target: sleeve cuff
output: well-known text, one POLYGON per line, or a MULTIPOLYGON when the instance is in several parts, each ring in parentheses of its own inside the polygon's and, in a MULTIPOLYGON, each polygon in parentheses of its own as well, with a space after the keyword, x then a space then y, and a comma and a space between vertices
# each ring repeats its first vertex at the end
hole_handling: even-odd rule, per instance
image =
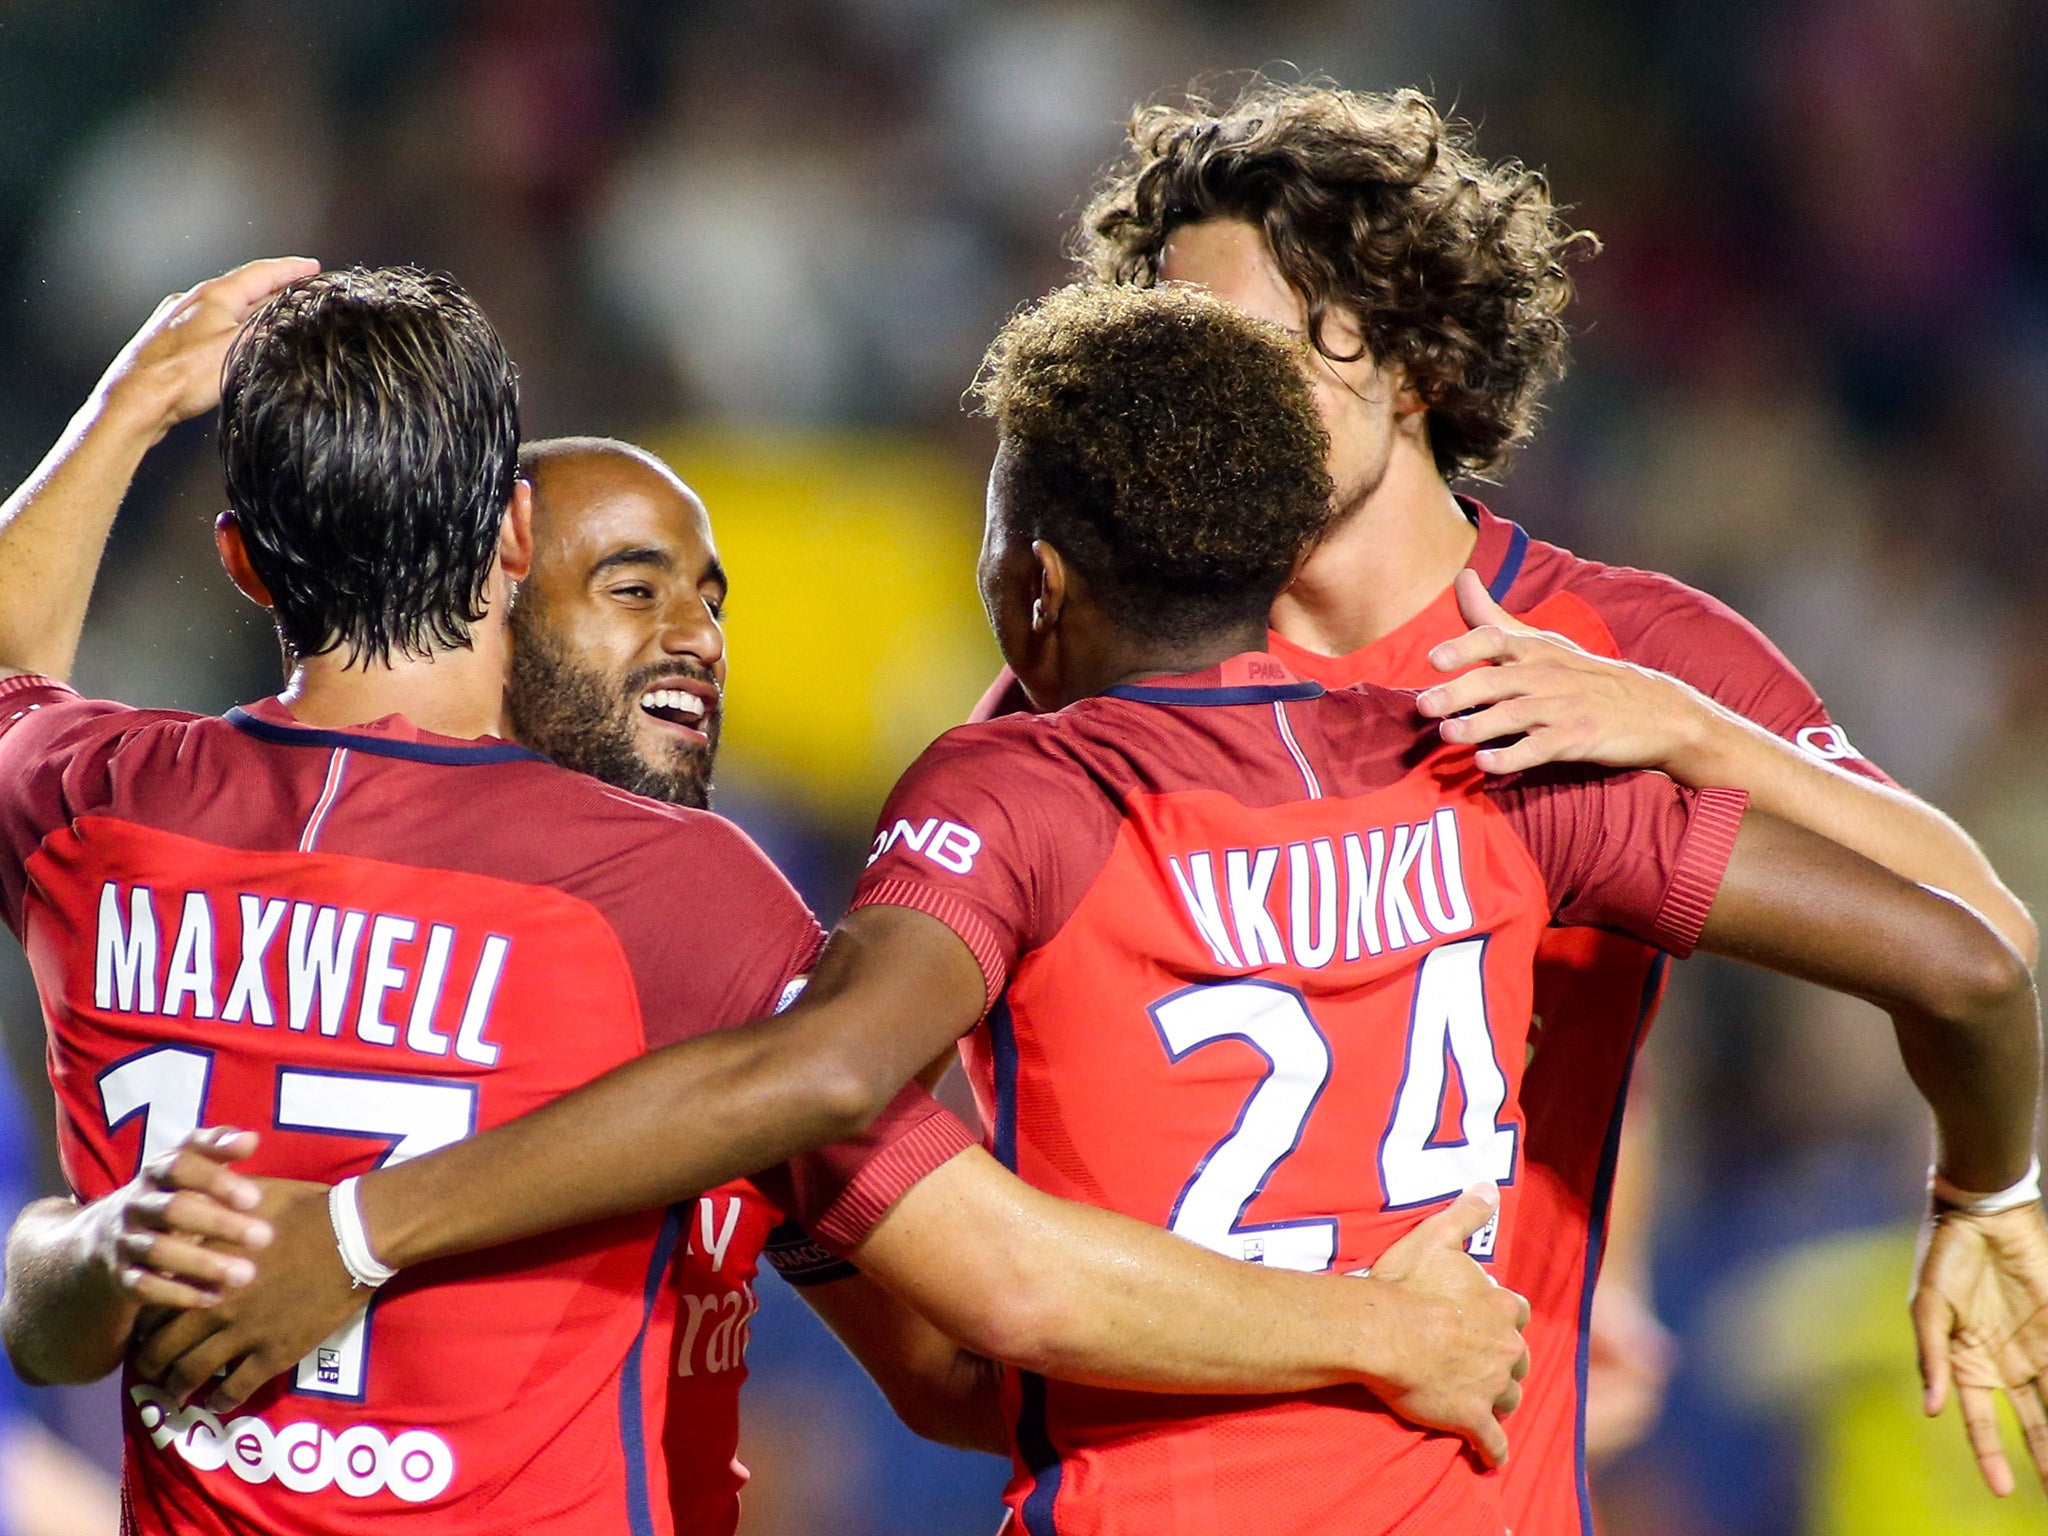
POLYGON ((1007 979, 1007 955, 993 928, 965 902, 922 883, 898 878, 882 880, 857 892, 849 911, 877 905, 901 906, 925 913, 950 927, 967 945, 983 971, 986 991, 984 1011, 994 1006, 1007 979))
POLYGON ((23 672, 0 680, 0 712, 7 712, 10 704, 17 695, 36 692, 52 692, 73 698, 79 697, 76 690, 64 682, 39 673, 23 672))
POLYGON ((1723 879, 1749 799, 1746 790, 1711 787, 1698 792, 1651 935, 1658 946, 1680 959, 1692 954, 1723 879))
POLYGON ((918 1182, 957 1155, 980 1144, 953 1114, 936 1104, 931 1115, 899 1136, 864 1166, 812 1228, 815 1239, 842 1255, 858 1246, 893 1205, 918 1182))

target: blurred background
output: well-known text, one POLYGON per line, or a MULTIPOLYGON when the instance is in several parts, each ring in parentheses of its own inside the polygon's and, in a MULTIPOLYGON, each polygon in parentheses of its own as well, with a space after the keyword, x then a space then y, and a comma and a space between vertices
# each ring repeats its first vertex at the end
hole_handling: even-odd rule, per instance
MULTIPOLYGON (((164 293, 260 253, 447 268, 479 296, 521 363, 529 433, 612 432, 659 447, 707 498, 732 576, 732 690, 719 804, 756 834, 830 921, 845 899, 883 789, 931 735, 962 717, 995 665, 969 582, 989 433, 959 409, 981 349, 1007 311, 1061 279, 1070 220, 1140 99, 1254 67, 1376 89, 1414 83, 1481 128, 1481 149, 1538 165, 1608 248, 1583 270, 1576 361, 1537 443, 1484 498, 1540 537, 1704 585, 1761 624, 1811 677, 1862 750, 1971 828, 2037 913, 2048 903, 2047 659, 2048 417, 2048 10, 2036 0, 1327 0, 1000 4, 961 0, 267 0, 250 4, 0 0, 0 480, 26 474, 111 354, 164 293)), ((2038 1489, 2001 1506, 1978 1489, 1957 1422, 1921 1423, 1903 1306, 1928 1136, 1880 1016, 1846 1001, 1696 961, 1681 970, 1650 1051, 1662 1129, 1650 1256, 1658 1311, 1676 1336, 1676 1373, 1657 1429, 1597 1475, 1611 1536, 2041 1530, 2038 1489)), ((1003 1465, 915 1442, 778 1281, 753 1326, 747 1536, 944 1536, 993 1530, 1003 1465)), ((211 711, 276 686, 275 645, 216 570, 207 530, 220 498, 209 427, 194 423, 155 454, 118 529, 80 670, 87 690, 211 711)), ((119 1456, 111 1394, 0 1394, 0 1520, 28 1532, 112 1532, 102 1468, 119 1456)), ((0 1114, 14 1198, 53 1185, 34 990, 8 945, 0 1001, 23 1098, 0 1114)))

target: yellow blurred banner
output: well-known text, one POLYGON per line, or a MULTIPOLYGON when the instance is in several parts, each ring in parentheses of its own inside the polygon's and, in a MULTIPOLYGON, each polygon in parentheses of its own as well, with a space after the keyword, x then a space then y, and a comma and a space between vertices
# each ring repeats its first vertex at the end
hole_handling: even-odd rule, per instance
POLYGON ((857 824, 871 819, 902 768, 940 732, 961 722, 1000 664, 972 580, 981 527, 982 485, 975 469, 954 454, 910 436, 690 427, 650 443, 704 499, 732 586, 728 615, 730 669, 720 777, 750 790, 791 798, 832 820, 857 824))

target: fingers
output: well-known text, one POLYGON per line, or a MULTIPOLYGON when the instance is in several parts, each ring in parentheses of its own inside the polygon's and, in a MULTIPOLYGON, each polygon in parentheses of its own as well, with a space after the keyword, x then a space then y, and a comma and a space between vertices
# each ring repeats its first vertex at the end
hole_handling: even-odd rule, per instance
POLYGON ((203 1389, 237 1357, 244 1346, 236 1341, 229 1330, 224 1328, 196 1345, 171 1363, 161 1379, 162 1388, 181 1406, 193 1395, 203 1389))
POLYGON ((1467 1241, 1493 1220, 1498 1210, 1500 1198, 1498 1186, 1490 1181, 1482 1181, 1469 1186, 1452 1205, 1421 1222, 1410 1236, 1420 1240, 1462 1248, 1467 1241))
MULTIPOLYGON (((1525 1379, 1530 1368, 1531 1362, 1530 1351, 1525 1347, 1511 1373, 1512 1379, 1519 1381, 1525 1379)), ((1526 1312, 1524 1320, 1526 1323, 1526 1312)))
POLYGON ((1511 1380, 1495 1400, 1493 1407, 1494 1416, 1498 1419, 1504 1419, 1513 1413, 1522 1401, 1524 1389, 1518 1380, 1511 1380))
POLYGON ((1471 710, 1530 692, 1529 667, 1481 666, 1444 683, 1435 685, 1419 693, 1416 700, 1418 711, 1429 718, 1443 718, 1461 715, 1471 710))
POLYGON ((160 1192, 138 1196, 128 1204, 127 1225, 131 1231, 167 1233, 222 1242, 255 1251, 267 1246, 275 1235, 269 1222, 228 1209, 210 1197, 181 1191, 174 1193, 160 1192))
POLYGON ((1489 1416, 1463 1431, 1488 1469, 1499 1467, 1507 1460, 1509 1451, 1508 1440, 1505 1430, 1497 1419, 1489 1416))
POLYGON ((270 1380, 289 1367, 270 1364, 264 1356, 255 1353, 242 1360, 207 1400, 208 1409, 220 1415, 225 1415, 242 1404, 270 1380))
POLYGON ((216 1312, 183 1310, 140 1339, 134 1354, 135 1369, 144 1380, 163 1382, 177 1361, 228 1326, 226 1319, 216 1312))
POLYGON ((165 1280, 184 1282, 206 1293, 206 1300, 197 1304, 212 1305, 228 1288, 248 1285, 255 1278, 255 1266, 248 1258, 206 1247, 182 1237, 144 1232, 128 1232, 118 1241, 121 1258, 135 1270, 147 1271, 165 1280))
POLYGON ((1538 643, 1526 635, 1489 624, 1439 645, 1430 652, 1429 660, 1434 669, 1446 672, 1461 672, 1468 668, 1512 660, 1524 654, 1538 643))
POLYGON ((2014 1478, 2006 1458, 1996 1416, 1994 1392, 1989 1388, 1957 1385, 1956 1395, 1961 1405, 1966 1431, 1986 1485, 1999 1497, 2009 1496, 2015 1487, 2014 1478))
POLYGON ((2037 1380, 2011 1389, 2008 1395, 2026 1438, 2030 1458, 2044 1486, 2048 1488, 2048 1408, 2045 1408, 2037 1380))
POLYGON ((280 257, 255 260, 200 285, 194 291, 218 302, 240 321, 245 319, 281 288, 292 282, 316 273, 322 268, 317 260, 301 257, 280 257))
POLYGON ((1550 722, 1551 707, 1544 701, 1523 697, 1509 699, 1474 713, 1443 720, 1438 729, 1443 740, 1456 744, 1489 742, 1520 736, 1550 722))
POLYGON ((253 1211, 261 1202, 261 1189, 250 1179, 229 1169, 227 1162, 243 1160, 255 1150, 256 1138, 250 1133, 218 1128, 195 1133, 172 1152, 153 1161, 143 1172, 144 1181, 159 1191, 187 1191, 212 1199, 230 1211, 253 1211))
POLYGON ((1924 1385, 1923 1412, 1929 1417, 1937 1416, 1945 1409, 1952 1381, 1951 1356, 1951 1337, 1954 1321, 1953 1310, 1939 1292, 1924 1283, 1913 1301, 1911 1312, 1916 1338, 1919 1366, 1924 1385))
MULTIPOLYGON (((1511 1298, 1516 1306, 1516 1318, 1515 1327, 1518 1332, 1526 1329, 1531 1317, 1531 1307, 1527 1299, 1519 1293, 1514 1292, 1503 1287, 1501 1292, 1503 1296, 1511 1298)), ((1525 1371, 1527 1367, 1526 1351, 1521 1368, 1525 1371)))
POLYGON ((1473 628, 1489 625, 1510 629, 1526 628, 1495 601, 1477 572, 1468 567, 1459 572, 1454 581, 1454 590, 1462 618, 1473 628))
POLYGON ((145 1306, 167 1308, 180 1312, 209 1307, 220 1301, 220 1294, 184 1282, 170 1279, 146 1269, 132 1267, 121 1270, 118 1279, 123 1290, 145 1306))

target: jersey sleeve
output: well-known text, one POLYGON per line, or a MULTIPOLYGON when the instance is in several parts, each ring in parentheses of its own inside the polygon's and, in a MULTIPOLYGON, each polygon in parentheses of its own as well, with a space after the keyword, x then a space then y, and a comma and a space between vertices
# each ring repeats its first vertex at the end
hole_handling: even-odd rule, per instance
POLYGON ((980 1142, 967 1127, 914 1080, 903 1088, 862 1136, 797 1157, 785 1165, 787 1184, 770 1175, 767 1184, 797 1226, 828 1252, 842 1257, 858 1246, 901 1197, 930 1173, 980 1142))
POLYGON ((1635 570, 1607 569, 1574 590, 1596 609, 1614 639, 1622 658, 1678 678, 1728 708, 1822 760, 1881 783, 1894 782, 1880 768, 1865 759, 1831 717, 1816 690, 1771 640, 1727 604, 1672 578, 1635 570))
POLYGON ((883 808, 866 870, 859 881, 849 910, 875 905, 903 906, 926 913, 952 929, 975 955, 985 978, 987 1005, 992 1006, 1022 953, 1048 937, 1046 919, 1061 863, 1061 845, 1048 824, 1047 803, 1057 804, 1058 768, 1017 740, 1013 732, 1000 725, 961 728, 939 739, 907 770, 883 808))
POLYGON ((68 685, 38 674, 20 674, 0 681, 0 855, 0 901, 9 928, 20 937, 26 888, 25 864, 48 834, 91 807, 80 802, 79 788, 119 741, 119 732, 108 727, 144 713, 118 703, 84 699, 68 685))
POLYGON ((1617 929, 1683 958, 1696 946, 1727 866, 1749 797, 1743 790, 1687 788, 1655 773, 1602 773, 1575 767, 1569 770, 1540 770, 1488 789, 1544 874, 1556 920, 1566 925, 1617 929))
POLYGON ((738 828, 709 816, 695 822, 694 870, 664 870, 660 878, 667 883, 688 882, 661 911, 662 935, 636 936, 636 978, 641 988, 648 1046, 652 1050, 701 1033, 708 1027, 723 1027, 768 1017, 785 1005, 821 950, 825 935, 801 897, 774 865, 738 828), (684 935, 719 935, 716 944, 688 943, 684 935), (687 949, 689 965, 678 963, 687 949))

